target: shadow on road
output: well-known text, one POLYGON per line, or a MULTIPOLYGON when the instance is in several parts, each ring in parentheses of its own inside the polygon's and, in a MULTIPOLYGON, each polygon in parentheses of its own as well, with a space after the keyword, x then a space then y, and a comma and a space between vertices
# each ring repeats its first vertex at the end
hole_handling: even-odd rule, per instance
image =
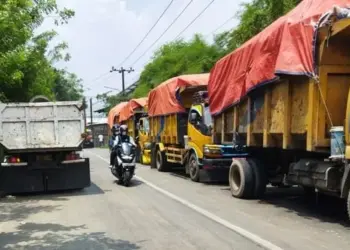
POLYGON ((16 232, 6 232, 0 233, 0 246, 4 249, 14 249, 39 250, 62 249, 66 250, 89 249, 103 250, 104 249, 126 249, 130 250, 139 249, 141 247, 128 241, 117 239, 112 239, 102 232, 82 232, 86 229, 84 225, 76 226, 66 226, 58 224, 47 223, 43 224, 35 223, 29 223, 18 226, 16 232))
POLYGON ((80 196, 97 195, 104 194, 104 191, 98 186, 94 183, 92 182, 90 186, 84 189, 76 190, 54 191, 44 192, 30 193, 16 194, 5 197, 1 199, 0 198, 0 203, 6 202, 10 201, 14 199, 17 201, 38 200, 62 201, 68 200, 69 197, 76 196, 80 196), (8 199, 7 197, 12 197, 12 199, 8 199))
MULTIPOLYGON (((46 213, 52 212, 56 210, 60 210, 62 206, 44 205, 40 205, 32 204, 32 202, 28 201, 27 202, 23 201, 19 201, 13 200, 14 201, 0 202, 0 223, 8 221, 22 221, 26 219, 30 216, 37 213, 44 212, 48 212, 46 213)), ((1 245, 1 240, 0 242, 0 247, 1 245)))
POLYGON ((270 205, 277 207, 282 208, 289 213, 295 214, 304 218, 312 220, 318 220, 323 222, 339 224, 348 230, 350 229, 350 223, 348 222, 348 218, 346 210, 346 205, 344 200, 341 200, 334 197, 324 196, 319 196, 319 200, 314 196, 306 196, 301 188, 294 187, 290 188, 285 188, 269 187, 263 199, 258 201, 259 204, 270 205))
MULTIPOLYGON (((124 188, 129 188, 136 187, 140 185, 145 184, 143 182, 135 178, 131 179, 131 180, 128 187, 126 187, 124 188)), ((118 181, 116 180, 112 182, 114 183, 114 184, 118 186, 124 187, 122 184, 118 184, 118 181)))

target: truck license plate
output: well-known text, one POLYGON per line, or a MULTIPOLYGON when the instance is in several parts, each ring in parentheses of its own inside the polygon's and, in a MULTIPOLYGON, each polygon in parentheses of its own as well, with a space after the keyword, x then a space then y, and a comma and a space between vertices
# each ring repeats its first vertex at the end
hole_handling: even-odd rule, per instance
POLYGON ((52 156, 50 155, 37 155, 36 158, 37 161, 52 161, 52 156))

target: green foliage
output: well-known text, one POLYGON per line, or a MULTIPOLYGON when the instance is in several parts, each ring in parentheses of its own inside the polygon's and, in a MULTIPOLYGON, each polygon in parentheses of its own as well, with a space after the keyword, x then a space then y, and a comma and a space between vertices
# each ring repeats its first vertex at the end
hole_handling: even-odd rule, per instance
POLYGON ((53 100, 58 100, 76 99, 80 99, 82 94, 80 80, 67 72, 61 70, 57 70, 52 66, 54 62, 61 60, 69 60, 69 55, 63 51, 68 47, 66 43, 57 44, 53 49, 49 50, 49 45, 53 38, 57 35, 55 31, 47 31, 36 36, 34 35, 35 29, 41 25, 47 15, 54 15, 55 24, 65 24, 74 15, 74 11, 66 9, 59 10, 55 0, 12 0, 10 1, 1 1, 0 10, 0 101, 28 101, 35 95, 44 95, 53 100), (63 91, 68 91, 64 94, 63 95, 63 91))
POLYGON ((149 90, 166 80, 173 77, 184 74, 205 73, 209 72, 211 68, 219 57, 221 56, 220 51, 217 46, 209 45, 200 35, 195 35, 191 41, 187 42, 180 40, 166 44, 159 49, 155 54, 151 62, 147 64, 144 70, 141 74, 138 86, 133 94, 135 98, 146 96, 149 90))
POLYGON ((234 50, 239 47, 244 43, 260 32, 277 19, 285 14, 296 6, 301 0, 253 0, 252 2, 243 4, 242 7, 242 11, 238 13, 238 17, 240 21, 239 25, 229 33, 225 34, 225 33, 221 34, 219 36, 225 35, 221 40, 222 45, 226 47, 228 52, 234 50))

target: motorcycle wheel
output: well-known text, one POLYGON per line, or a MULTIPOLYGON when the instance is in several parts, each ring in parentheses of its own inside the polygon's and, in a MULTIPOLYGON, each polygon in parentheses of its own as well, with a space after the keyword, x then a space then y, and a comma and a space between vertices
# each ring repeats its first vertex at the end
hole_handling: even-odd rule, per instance
POLYGON ((117 161, 117 157, 115 157, 114 164, 114 166, 111 170, 112 174, 117 178, 117 184, 119 185, 123 184, 123 178, 119 176, 117 172, 116 167, 118 163, 117 161))
POLYGON ((131 178, 131 173, 128 171, 126 171, 123 176, 124 187, 125 185, 126 187, 129 186, 131 178))

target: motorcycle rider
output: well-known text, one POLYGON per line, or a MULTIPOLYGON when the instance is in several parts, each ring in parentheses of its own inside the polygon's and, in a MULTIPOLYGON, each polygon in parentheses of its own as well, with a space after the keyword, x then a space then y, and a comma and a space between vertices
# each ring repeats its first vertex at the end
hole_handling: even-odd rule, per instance
MULTIPOLYGON (((132 144, 132 145, 136 147, 136 144, 134 140, 131 136, 128 135, 128 129, 127 125, 124 124, 119 127, 119 132, 115 137, 113 144, 113 148, 119 144, 124 142, 128 142, 132 144)), ((116 156, 117 152, 116 153, 113 149, 110 156, 110 166, 112 167, 113 163, 114 165, 114 160, 116 156)))

